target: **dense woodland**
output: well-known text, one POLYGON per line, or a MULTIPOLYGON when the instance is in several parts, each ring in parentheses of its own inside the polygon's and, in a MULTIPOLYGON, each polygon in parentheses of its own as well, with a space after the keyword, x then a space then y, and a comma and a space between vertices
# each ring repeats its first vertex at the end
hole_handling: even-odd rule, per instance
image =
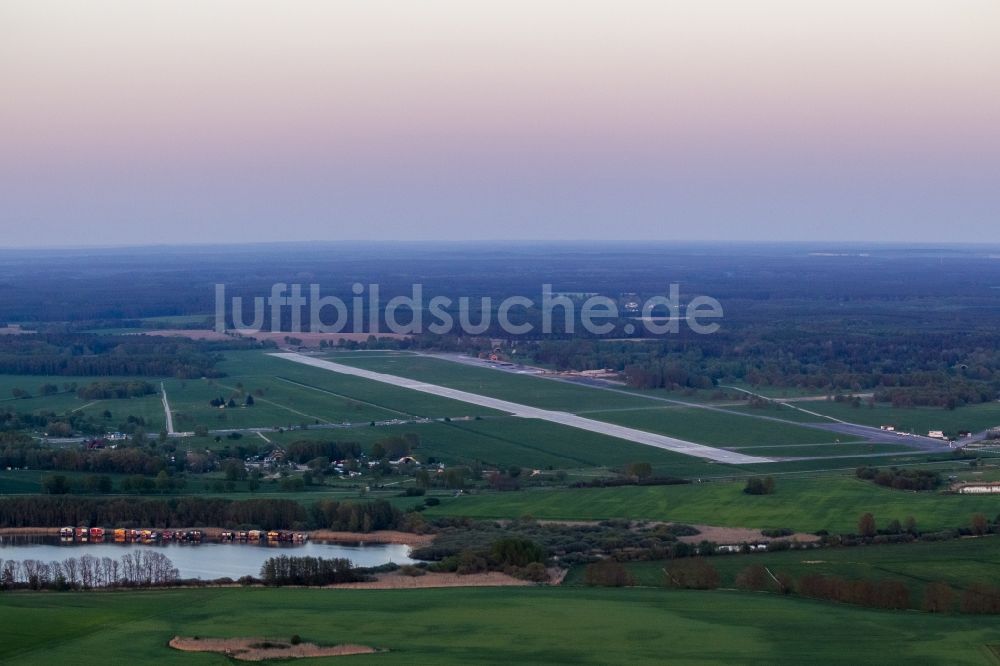
POLYGON ((65 332, 44 332, 30 335, 0 335, 0 374, 65 376, 128 376, 194 378, 223 376, 215 367, 224 350, 259 347, 253 340, 198 341, 174 337, 105 335, 65 332))
POLYGON ((606 341, 592 340, 550 341, 520 346, 536 362, 562 369, 610 368, 623 373, 629 384, 637 388, 705 389, 736 380, 754 386, 799 387, 821 392, 875 392, 875 399, 899 406, 936 406, 954 408, 961 405, 995 400, 1000 394, 1000 354, 994 332, 932 334, 925 332, 884 331, 880 333, 812 331, 801 327, 792 333, 764 324, 692 339, 668 339, 660 341, 606 341))
MULTIPOLYGON (((383 339, 349 344, 479 351, 490 349, 490 338, 508 339, 504 351, 511 357, 563 369, 611 368, 624 373, 631 385, 646 388, 706 388, 734 380, 757 386, 786 386, 833 392, 875 391, 876 399, 900 406, 956 406, 996 399, 1000 390, 1000 353, 995 342, 1000 323, 1000 267, 987 248, 877 247, 602 243, 516 244, 442 246, 326 244, 207 248, 201 252, 109 250, 101 257, 70 252, 0 254, 0 293, 7 321, 35 322, 41 336, 0 336, 0 373, 201 377, 215 375, 218 352, 247 341, 195 342, 149 336, 96 336, 79 333, 89 327, 162 328, 165 322, 138 318, 199 314, 177 325, 208 324, 215 309, 215 284, 225 284, 227 298, 266 296, 274 283, 320 284, 323 293, 351 303, 353 283, 379 284, 380 303, 364 302, 363 315, 421 283, 425 296, 470 297, 473 323, 484 313, 492 317, 482 336, 426 335, 403 341, 383 339), (700 293, 719 299, 726 310, 719 333, 698 336, 685 329, 657 340, 638 341, 626 326, 635 323, 622 309, 611 333, 595 337, 578 326, 572 335, 565 333, 561 309, 554 308, 554 333, 540 334, 542 284, 548 284, 579 307, 589 294, 604 294, 620 304, 665 294, 670 283, 679 283, 682 305, 700 293), (513 311, 512 319, 536 324, 535 333, 511 339, 498 326, 495 310, 501 299, 515 294, 529 297, 536 306, 513 311), (489 312, 480 309, 484 297, 493 299, 489 312)), ((281 326, 290 324, 290 310, 283 309, 281 326)), ((345 331, 355 329, 350 307, 345 331)))

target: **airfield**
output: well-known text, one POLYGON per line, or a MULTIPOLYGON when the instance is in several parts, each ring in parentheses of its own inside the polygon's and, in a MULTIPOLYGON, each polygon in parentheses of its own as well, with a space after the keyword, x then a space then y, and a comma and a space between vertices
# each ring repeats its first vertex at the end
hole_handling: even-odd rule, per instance
POLYGON ((544 409, 470 392, 428 383, 400 376, 371 371, 297 353, 276 353, 274 357, 334 372, 358 377, 395 386, 485 407, 522 417, 542 420, 684 454, 730 464, 749 464, 772 461, 767 458, 747 455, 686 441, 676 438, 599 421, 570 413, 544 409))

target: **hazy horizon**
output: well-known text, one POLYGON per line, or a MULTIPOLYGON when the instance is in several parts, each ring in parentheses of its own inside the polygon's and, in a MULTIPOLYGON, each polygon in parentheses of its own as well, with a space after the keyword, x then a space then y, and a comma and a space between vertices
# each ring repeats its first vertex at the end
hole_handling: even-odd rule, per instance
POLYGON ((634 241, 639 242, 1000 243, 1000 93, 994 70, 1000 59, 1000 5, 993 0, 889 0, 824 2, 705 0, 603 2, 430 0, 411 4, 385 0, 275 3, 253 0, 67 2, 58 0, 9 0, 0 6, 0 77, 6 89, 0 116, 0 248, 85 247, 331 241, 634 241))

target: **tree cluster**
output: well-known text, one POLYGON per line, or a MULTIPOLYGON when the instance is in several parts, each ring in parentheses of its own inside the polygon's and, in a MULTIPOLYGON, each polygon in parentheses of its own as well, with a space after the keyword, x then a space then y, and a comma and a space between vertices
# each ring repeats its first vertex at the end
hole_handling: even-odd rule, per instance
POLYGON ((775 482, 773 477, 768 476, 766 477, 751 477, 747 479, 746 485, 743 491, 745 494, 756 495, 767 495, 775 493, 775 482))
POLYGON ((21 560, 0 560, 0 584, 5 589, 49 589, 60 590, 114 587, 146 587, 172 584, 178 580, 178 571, 167 556, 154 550, 134 550, 116 560, 109 557, 100 558, 87 554, 79 558, 71 557, 64 560, 47 562, 31 559, 21 560))
POLYGON ((878 485, 900 490, 912 490, 923 491, 936 489, 941 483, 940 474, 936 471, 924 469, 901 469, 897 468, 881 469, 873 467, 859 467, 856 471, 856 476, 861 479, 869 480, 878 485))
POLYGON ((154 394, 158 391, 153 385, 145 381, 98 381, 77 389, 77 397, 86 400, 100 400, 133 398, 154 394))
POLYGON ((887 609, 907 609, 910 605, 909 589, 902 582, 887 580, 852 580, 834 576, 811 574, 802 577, 797 581, 796 591, 803 596, 869 607, 887 609))
POLYGON ((368 577, 356 570, 348 558, 322 558, 306 556, 282 556, 267 558, 260 570, 260 579, 265 585, 272 586, 293 585, 316 586, 365 581, 368 577))

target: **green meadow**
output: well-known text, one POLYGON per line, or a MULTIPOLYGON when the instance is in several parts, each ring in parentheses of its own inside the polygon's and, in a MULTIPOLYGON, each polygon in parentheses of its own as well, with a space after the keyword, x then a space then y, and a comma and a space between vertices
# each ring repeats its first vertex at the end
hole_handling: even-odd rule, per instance
POLYGON ((931 430, 943 430, 949 432, 955 432, 962 430, 977 432, 993 427, 1000 426, 1000 402, 995 402, 964 406, 951 410, 940 408, 917 407, 913 408, 895 408, 883 403, 876 403, 872 408, 865 404, 859 407, 853 407, 847 404, 830 401, 817 401, 799 404, 802 408, 842 420, 871 426, 894 425, 898 430, 920 434, 925 434, 931 430))
MULTIPOLYGON (((359 643, 386 651, 346 658, 351 664, 466 664, 470 663, 635 664, 765 663, 772 664, 885 663, 886 648, 898 662, 958 665, 995 663, 994 645, 1000 644, 1000 627, 983 617, 879 611, 765 594, 634 589, 608 589, 527 587, 373 591, 365 590, 239 588, 87 593, 4 593, 0 609, 0 660, 26 665, 64 663, 85 665, 114 663, 223 664, 229 660, 219 654, 174 652, 167 644, 172 636, 288 638, 294 634, 320 644, 359 643)), ((308 660, 316 664, 340 664, 346 659, 342 657, 308 660)))
MULTIPOLYGON (((1000 563, 1000 535, 935 542, 920 542, 898 545, 877 545, 754 553, 743 555, 718 555, 708 561, 720 572, 720 587, 734 587, 739 572, 751 565, 763 565, 775 573, 784 573, 795 579, 805 575, 816 574, 836 576, 849 579, 892 580, 906 584, 910 590, 911 598, 918 606, 925 584, 933 582, 945 582, 958 591, 976 583, 994 580, 1000 563)), ((628 568, 639 586, 664 586, 664 561, 628 562, 628 568)), ((583 584, 583 567, 574 567, 567 576, 564 584, 583 584)))
POLYGON ((537 519, 592 520, 623 518, 756 528, 788 528, 805 532, 828 530, 837 534, 855 531, 860 514, 871 512, 879 525, 913 516, 922 531, 967 526, 973 514, 982 513, 992 518, 1000 512, 1000 496, 963 495, 929 492, 919 493, 893 490, 847 476, 827 475, 808 478, 779 478, 774 495, 747 495, 742 492, 745 483, 719 481, 684 485, 573 489, 549 489, 510 493, 487 493, 448 499, 427 511, 427 515, 455 515, 489 519, 512 518, 529 515, 537 519))

